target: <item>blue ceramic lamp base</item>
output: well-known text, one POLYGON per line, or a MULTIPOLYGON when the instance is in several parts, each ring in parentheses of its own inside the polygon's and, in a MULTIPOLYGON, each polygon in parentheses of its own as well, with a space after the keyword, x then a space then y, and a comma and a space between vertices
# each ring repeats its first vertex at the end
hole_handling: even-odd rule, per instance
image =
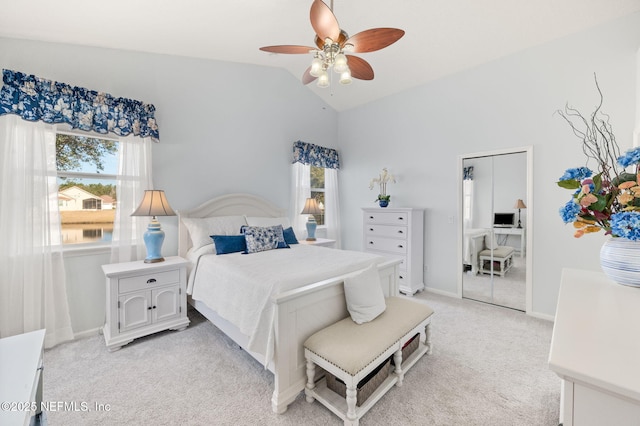
POLYGON ((306 230, 307 228, 308 237, 305 239, 308 241, 316 241, 315 234, 317 224, 314 217, 311 214, 306 224, 306 230))
POLYGON ((146 246, 147 256, 144 261, 144 263, 153 263, 162 262, 165 260, 161 254, 161 248, 166 234, 161 230, 161 226, 156 217, 154 216, 148 226, 143 238, 146 246))

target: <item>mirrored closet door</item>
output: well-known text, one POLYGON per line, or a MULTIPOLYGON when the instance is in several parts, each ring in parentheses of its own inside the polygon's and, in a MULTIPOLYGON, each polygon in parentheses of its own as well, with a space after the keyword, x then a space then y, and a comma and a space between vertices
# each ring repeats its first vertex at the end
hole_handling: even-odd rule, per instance
POLYGON ((463 175, 461 180, 462 190, 461 216, 462 220, 462 297, 524 311, 527 306, 527 237, 528 167, 527 151, 520 151, 463 157, 462 162, 463 175))

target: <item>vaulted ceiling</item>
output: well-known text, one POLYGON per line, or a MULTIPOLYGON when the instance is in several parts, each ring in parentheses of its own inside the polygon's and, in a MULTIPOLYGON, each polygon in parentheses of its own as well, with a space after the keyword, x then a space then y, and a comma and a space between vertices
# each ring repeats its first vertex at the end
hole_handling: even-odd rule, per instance
MULTIPOLYGON (((338 111, 345 110, 561 37, 640 11, 640 0, 387 0, 333 0, 333 10, 341 27, 350 35, 375 27, 396 27, 406 31, 405 37, 381 51, 359 54, 372 65, 376 77, 371 81, 354 80, 351 85, 341 86, 334 77, 331 87, 322 89, 311 83, 308 87, 338 111)), ((285 44, 314 46, 314 33, 309 20, 309 10, 313 0, 173 0, 113 0, 105 1, 69 0, 0 0, 0 37, 17 38, 211 59, 284 68, 300 80, 311 61, 311 55, 270 54, 257 50, 261 46, 285 44)))

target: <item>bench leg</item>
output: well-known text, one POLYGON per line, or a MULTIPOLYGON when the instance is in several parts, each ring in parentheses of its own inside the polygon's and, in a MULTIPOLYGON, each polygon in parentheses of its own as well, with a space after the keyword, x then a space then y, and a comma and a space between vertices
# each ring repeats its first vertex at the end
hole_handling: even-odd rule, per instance
POLYGON ((432 350, 431 329, 431 323, 428 323, 425 328, 425 343, 428 348, 427 352, 427 355, 431 355, 433 351, 432 350))
POLYGON ((314 402, 315 398, 312 395, 310 391, 315 388, 315 364, 312 360, 308 359, 306 361, 307 382, 305 392, 306 397, 306 401, 310 403, 314 402))
POLYGON ((393 356, 394 356, 395 369, 394 371, 398 378, 397 383, 396 381, 396 386, 400 387, 403 383, 403 379, 404 375, 402 368, 402 349, 400 349, 395 352, 393 356))
POLYGON ((347 411, 346 415, 345 424, 354 425, 358 425, 358 420, 356 412, 357 394, 356 384, 351 383, 346 385, 346 395, 347 411))

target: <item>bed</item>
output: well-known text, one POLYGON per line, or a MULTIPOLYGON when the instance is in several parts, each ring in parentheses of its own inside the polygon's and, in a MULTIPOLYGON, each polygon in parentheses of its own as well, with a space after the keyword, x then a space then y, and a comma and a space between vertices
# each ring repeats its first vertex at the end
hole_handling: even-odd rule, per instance
MULTIPOLYGON (((193 209, 179 211, 179 255, 190 260, 188 289, 189 303, 228 336, 274 374, 274 388, 271 401, 273 412, 284 413, 289 405, 305 387, 306 369, 303 347, 304 341, 315 332, 349 315, 346 306, 343 284, 344 277, 353 271, 362 268, 363 262, 375 263, 378 268, 385 297, 398 295, 398 260, 389 260, 366 253, 343 251, 318 246, 296 245, 291 249, 244 255, 236 253, 218 257, 208 246, 195 247, 204 243, 204 236, 193 230, 193 221, 208 220, 223 223, 232 234, 237 216, 254 219, 265 218, 258 223, 269 224, 271 220, 285 217, 286 212, 264 199, 250 194, 229 194, 212 199, 193 209), (294 286, 298 276, 288 276, 289 268, 280 268, 279 273, 282 277, 274 281, 272 273, 266 272, 264 278, 267 288, 248 292, 245 286, 244 262, 255 259, 263 261, 262 268, 278 256, 295 256, 296 261, 288 264, 302 262, 306 252, 310 256, 320 256, 323 265, 331 261, 330 256, 355 256, 356 262, 350 266, 342 262, 335 262, 337 267, 313 268, 294 286), (255 299, 261 297, 265 310, 257 316, 257 327, 267 326, 267 331, 263 328, 253 329, 219 308, 227 303, 240 303, 245 299, 255 299), (238 286, 235 292, 225 288, 216 274, 221 271, 228 276, 236 267, 238 286)), ((256 318, 248 318, 255 325, 256 318)))

